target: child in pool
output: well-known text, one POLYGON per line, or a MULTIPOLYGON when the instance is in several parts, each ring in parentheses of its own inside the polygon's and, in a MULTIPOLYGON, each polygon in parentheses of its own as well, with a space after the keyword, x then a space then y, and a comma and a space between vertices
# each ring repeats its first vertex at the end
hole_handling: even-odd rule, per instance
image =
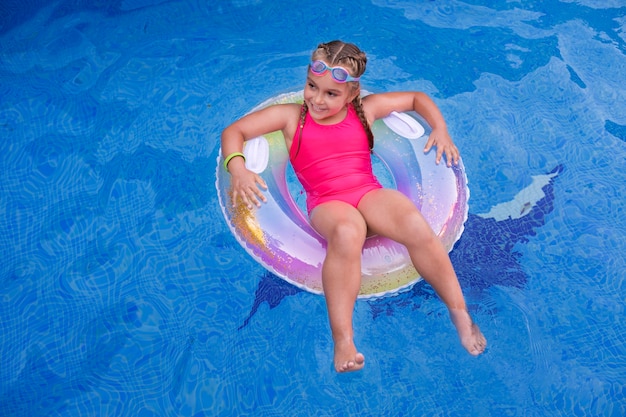
POLYGON ((241 153, 244 141, 277 130, 282 131, 294 171, 306 191, 308 211, 311 225, 327 242, 327 252, 322 268, 322 281, 334 346, 334 365, 337 372, 356 371, 364 366, 364 355, 358 352, 353 339, 352 316, 361 281, 361 253, 366 237, 371 234, 383 235, 406 246, 416 270, 435 290, 447 307, 463 346, 471 355, 478 355, 484 351, 487 341, 470 316, 456 275, 445 248, 413 203, 404 195, 396 190, 383 188, 373 175, 370 155, 374 139, 370 127, 374 121, 391 113, 414 110, 426 119, 432 130, 424 152, 435 146, 437 164, 445 154, 448 166, 458 163, 459 152, 448 134, 446 124, 437 106, 426 94, 418 92, 401 92, 374 94, 361 98, 359 79, 365 70, 367 58, 355 45, 338 41, 318 45, 312 56, 304 92, 303 105, 292 103, 271 106, 245 116, 227 127, 222 133, 221 146, 231 178, 233 205, 240 199, 250 207, 266 200, 261 189, 268 188, 261 177, 246 169, 241 153))

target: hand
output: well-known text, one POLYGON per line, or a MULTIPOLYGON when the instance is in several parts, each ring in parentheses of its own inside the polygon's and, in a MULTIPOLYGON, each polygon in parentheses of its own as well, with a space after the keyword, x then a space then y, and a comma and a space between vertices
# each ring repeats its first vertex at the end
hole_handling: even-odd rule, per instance
POLYGON ((260 187, 267 191, 267 186, 264 180, 257 174, 244 167, 241 168, 236 170, 231 170, 232 206, 236 207, 238 197, 250 208, 252 208, 253 204, 260 208, 262 202, 266 202, 267 200, 260 187))
POLYGON ((447 165, 450 168, 453 162, 457 166, 460 158, 460 154, 458 149, 454 144, 450 136, 446 130, 438 129, 433 129, 430 134, 424 149, 424 153, 428 153, 433 146, 437 147, 436 159, 436 163, 439 164, 443 155, 445 154, 447 165))

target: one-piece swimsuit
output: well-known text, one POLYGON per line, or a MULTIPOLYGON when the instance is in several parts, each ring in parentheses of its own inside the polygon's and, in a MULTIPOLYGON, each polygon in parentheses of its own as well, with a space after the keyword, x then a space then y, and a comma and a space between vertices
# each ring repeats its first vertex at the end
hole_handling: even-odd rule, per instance
POLYGON ((349 103, 346 117, 340 123, 329 125, 319 125, 307 112, 301 136, 299 130, 295 133, 289 153, 292 166, 306 193, 306 204, 309 215, 316 206, 329 201, 339 200, 357 207, 363 196, 370 191, 383 188, 373 173, 371 156, 367 135, 353 106, 349 103))

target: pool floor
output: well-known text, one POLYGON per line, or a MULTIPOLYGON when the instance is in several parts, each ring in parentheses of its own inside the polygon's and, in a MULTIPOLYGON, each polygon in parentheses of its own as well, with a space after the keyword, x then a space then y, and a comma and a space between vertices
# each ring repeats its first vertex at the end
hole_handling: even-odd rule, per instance
POLYGON ((143 0, 56 2, 6 0, 0 6, 0 212, 0 414, 4 416, 526 416, 626 416, 626 279, 626 199, 626 6, 620 1, 464 1, 278 2, 246 0, 219 2, 143 0), (422 281, 396 295, 357 301, 354 318, 355 340, 367 359, 362 372, 339 376, 332 368, 332 346, 323 297, 301 290, 265 270, 237 243, 222 214, 214 181, 221 129, 267 99, 302 89, 310 52, 318 43, 338 38, 357 43, 368 55, 368 68, 361 82, 369 92, 415 90, 427 92, 440 107, 463 158, 470 189, 469 212, 463 234, 450 254, 471 312, 490 342, 485 353, 474 359, 461 348, 443 302, 422 281))

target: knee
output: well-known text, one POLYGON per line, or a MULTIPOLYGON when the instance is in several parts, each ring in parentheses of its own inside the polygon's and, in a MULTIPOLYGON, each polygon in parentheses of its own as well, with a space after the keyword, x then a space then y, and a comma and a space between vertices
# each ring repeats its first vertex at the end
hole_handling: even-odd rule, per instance
POLYGON ((360 254, 367 234, 367 229, 365 225, 349 221, 340 221, 333 227, 332 232, 328 238, 328 244, 346 253, 354 252, 360 254))

